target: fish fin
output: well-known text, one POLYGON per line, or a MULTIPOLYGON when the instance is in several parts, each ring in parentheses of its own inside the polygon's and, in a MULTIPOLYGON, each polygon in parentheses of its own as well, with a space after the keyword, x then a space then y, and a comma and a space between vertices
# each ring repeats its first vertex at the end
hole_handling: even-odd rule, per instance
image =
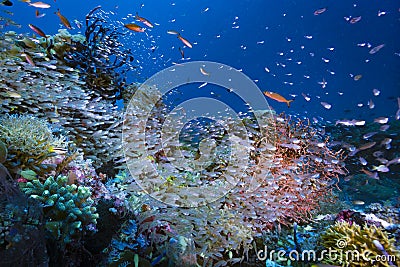
POLYGON ((288 108, 290 108, 290 104, 293 100, 294 102, 294 99, 290 100, 289 100, 285 103, 287 103, 288 108))

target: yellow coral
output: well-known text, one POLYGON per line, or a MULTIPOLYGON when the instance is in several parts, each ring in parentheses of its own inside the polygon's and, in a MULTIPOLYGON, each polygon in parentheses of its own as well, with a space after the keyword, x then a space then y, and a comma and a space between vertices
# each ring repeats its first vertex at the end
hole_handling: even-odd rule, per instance
POLYGON ((370 226, 366 225, 362 226, 353 223, 352 225, 346 222, 339 222, 332 226, 322 235, 323 245, 328 251, 328 257, 325 257, 324 262, 331 264, 345 266, 392 266, 400 264, 400 255, 394 245, 394 238, 389 238, 385 230, 374 225, 370 226))

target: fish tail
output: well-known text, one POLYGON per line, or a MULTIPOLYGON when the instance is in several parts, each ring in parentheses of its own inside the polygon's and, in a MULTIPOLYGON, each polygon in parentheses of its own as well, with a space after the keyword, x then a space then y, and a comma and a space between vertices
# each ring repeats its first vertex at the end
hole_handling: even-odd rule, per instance
POLYGON ((285 103, 287 103, 288 108, 290 108, 290 104, 293 100, 294 102, 293 98, 292 100, 289 100, 285 103))

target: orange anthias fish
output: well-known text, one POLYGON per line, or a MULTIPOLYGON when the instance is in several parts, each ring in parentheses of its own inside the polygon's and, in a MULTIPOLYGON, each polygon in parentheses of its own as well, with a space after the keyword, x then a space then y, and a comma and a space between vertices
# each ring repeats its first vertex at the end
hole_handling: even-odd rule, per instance
POLYGON ((68 29, 72 29, 71 25, 67 18, 65 17, 61 14, 59 8, 56 13, 55 11, 55 14, 59 17, 62 24, 68 29))
POLYGON ((154 27, 152 23, 148 20, 145 18, 139 16, 137 12, 136 13, 136 17, 135 15, 136 20, 140 21, 141 22, 145 25, 150 28, 153 28, 154 27))
POLYGON ((264 95, 270 98, 279 102, 281 102, 286 103, 290 108, 290 103, 294 100, 288 100, 282 96, 280 94, 268 91, 266 91, 265 90, 264 95))
POLYGON ((28 24, 29 27, 36 33, 40 36, 46 38, 47 40, 47 37, 45 33, 39 28, 31 24, 28 24))
POLYGON ((144 32, 145 30, 145 29, 136 24, 132 23, 128 24, 125 24, 124 27, 128 28, 130 30, 137 32, 144 32))
POLYGON ((177 38, 181 40, 183 44, 184 43, 187 47, 192 48, 192 44, 186 39, 179 34, 178 34, 177 38))

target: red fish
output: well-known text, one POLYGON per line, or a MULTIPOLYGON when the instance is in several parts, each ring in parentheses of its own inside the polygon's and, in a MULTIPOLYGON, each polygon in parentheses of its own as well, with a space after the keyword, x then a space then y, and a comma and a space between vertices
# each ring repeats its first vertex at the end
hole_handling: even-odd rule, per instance
POLYGON ((43 13, 40 13, 39 10, 36 10, 35 13, 36 18, 40 18, 45 16, 47 14, 43 13))
POLYGON ((40 36, 46 38, 47 40, 47 37, 45 33, 39 28, 38 27, 31 24, 28 24, 29 27, 36 33, 40 36))
POLYGON ((150 28, 151 28, 155 27, 153 25, 150 21, 145 18, 139 16, 137 12, 135 17, 136 19, 137 20, 141 22, 145 25, 150 28))
POLYGON ((27 62, 32 66, 36 66, 32 58, 27 54, 26 53, 22 53, 21 56, 24 56, 27 62))
POLYGON ((183 44, 185 44, 187 47, 192 48, 192 44, 186 39, 179 34, 177 37, 177 38, 181 40, 183 44))

